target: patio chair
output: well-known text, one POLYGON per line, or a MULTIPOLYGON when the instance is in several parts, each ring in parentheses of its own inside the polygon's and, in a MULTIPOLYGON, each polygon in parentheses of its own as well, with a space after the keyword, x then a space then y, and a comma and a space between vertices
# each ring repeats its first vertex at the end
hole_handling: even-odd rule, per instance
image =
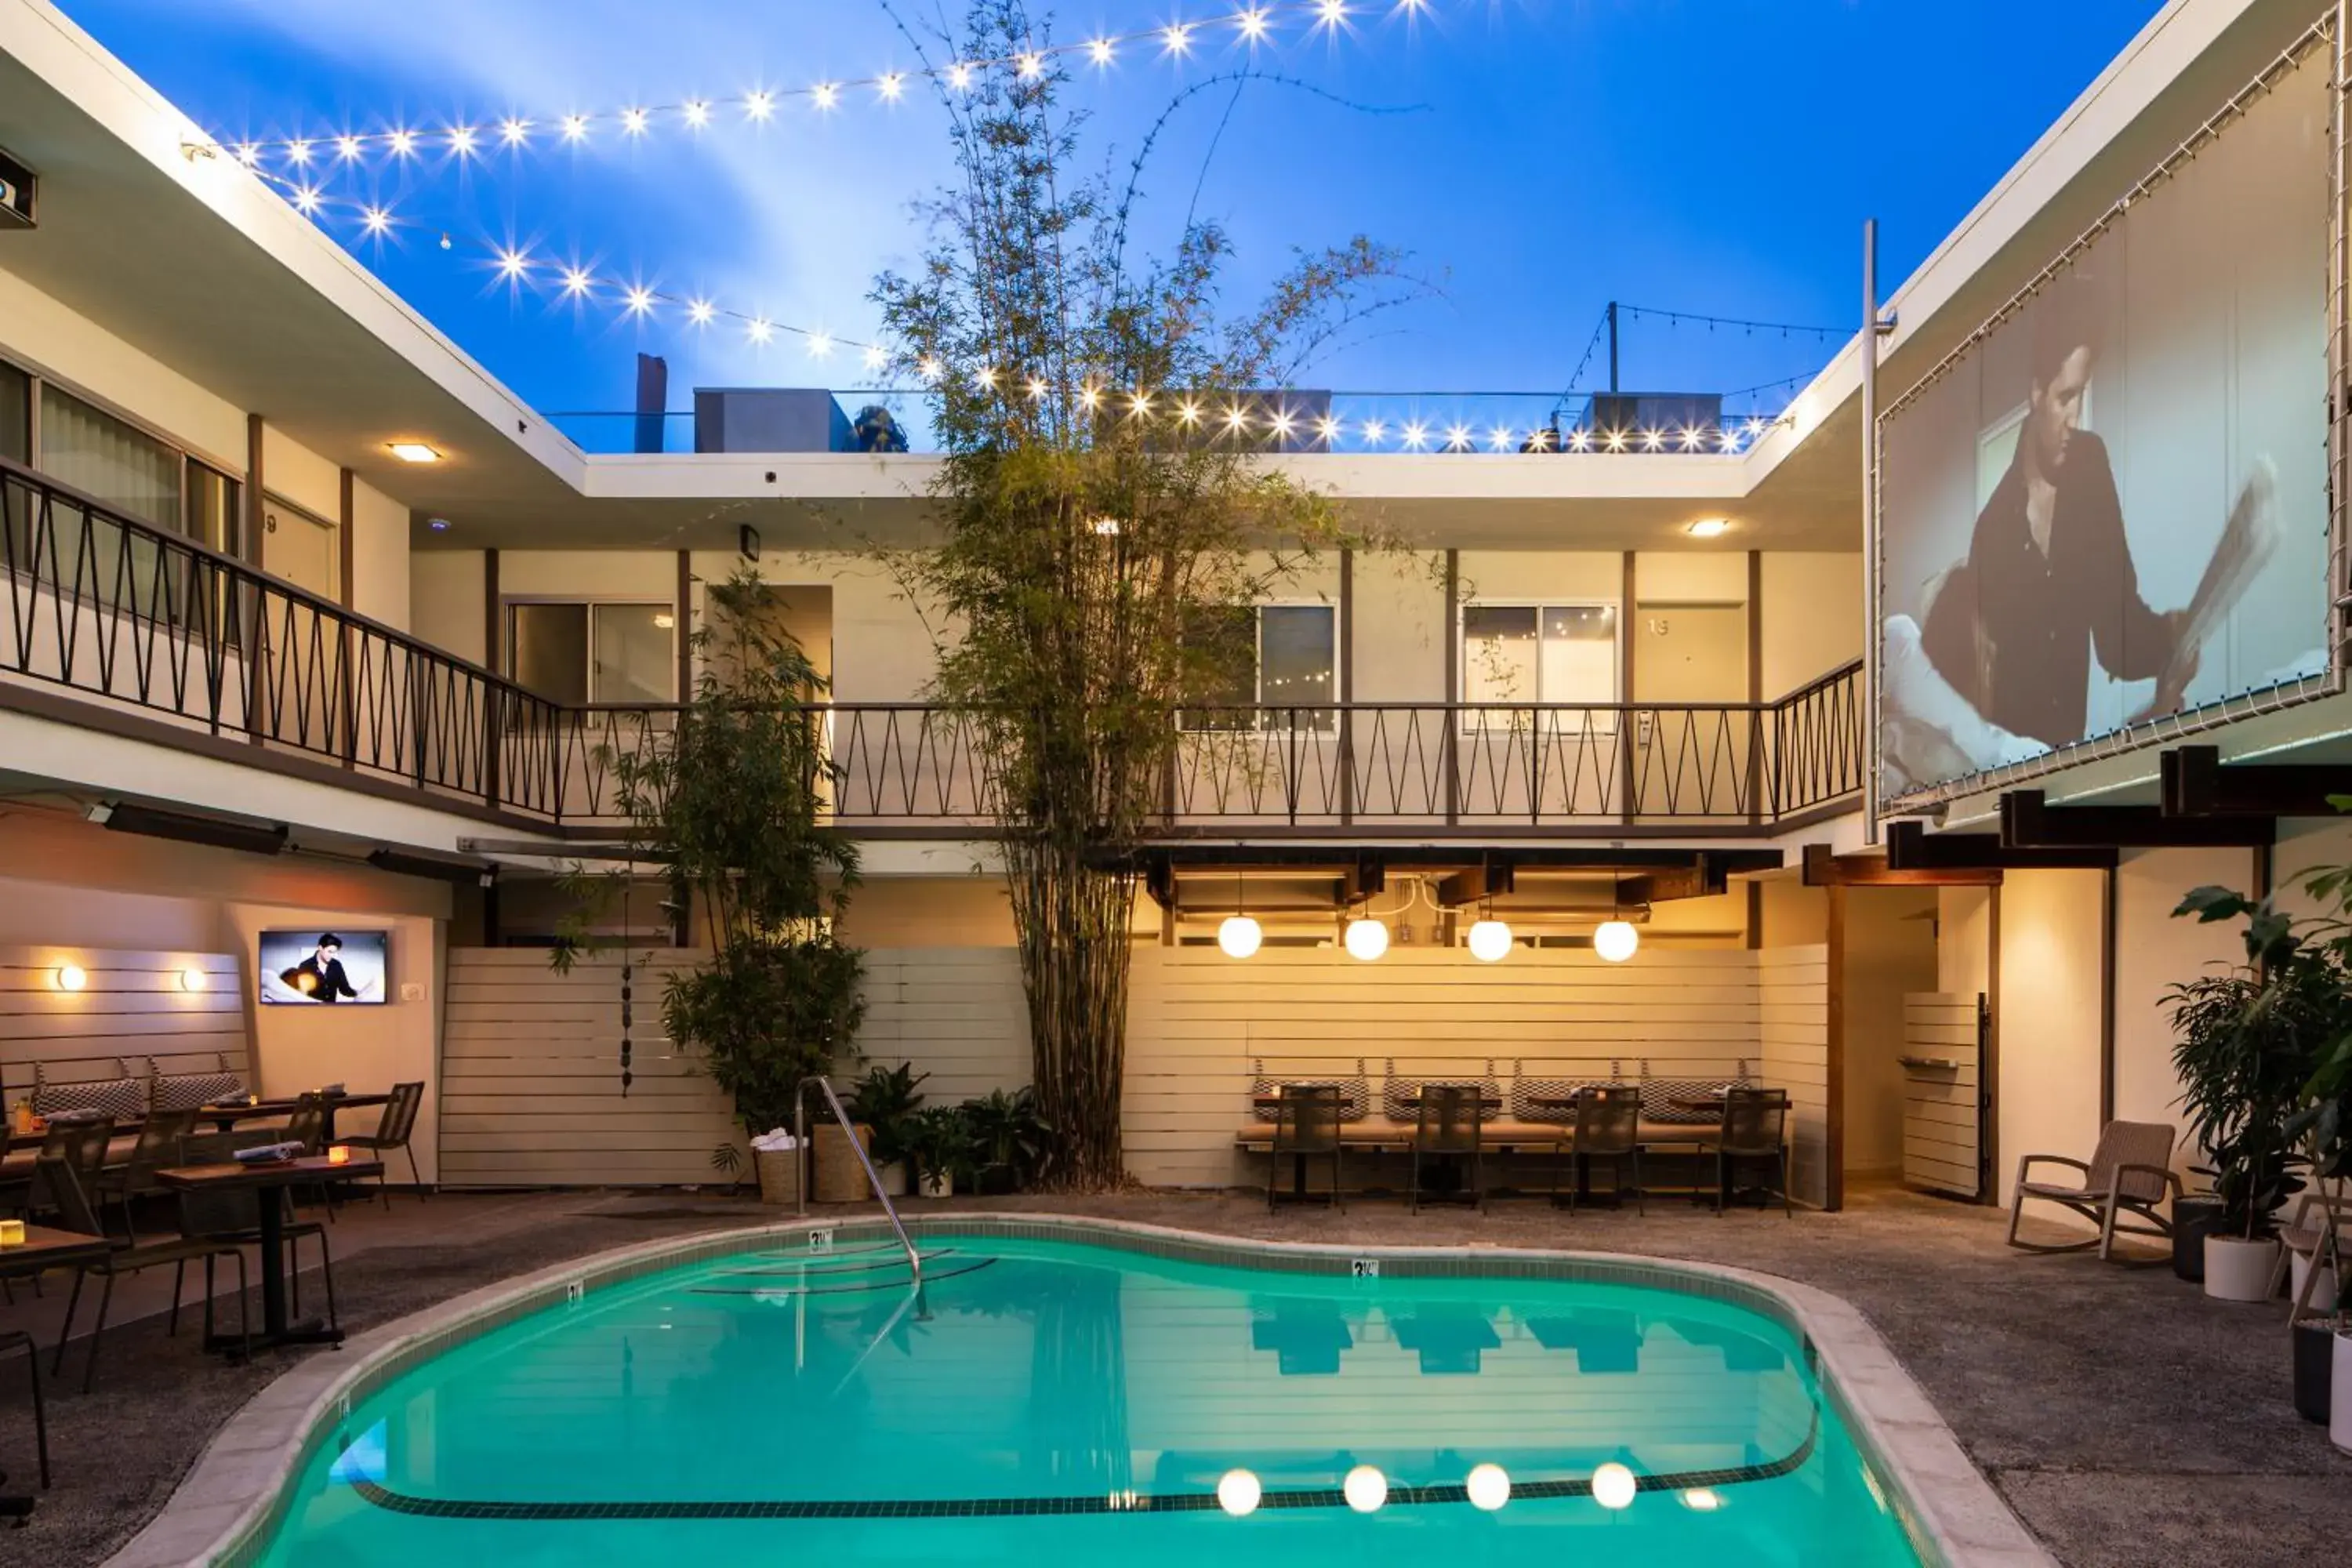
MULTIPOLYGON (((315 1156, 322 1153, 327 1116, 323 1096, 314 1093, 300 1094, 279 1136, 279 1141, 301 1144, 303 1155, 315 1156)), ((308 1188, 316 1192, 331 1224, 334 1218, 334 1202, 331 1183, 322 1180, 308 1188)))
POLYGON ((2173 1226, 2158 1210, 2168 1194, 2179 1198, 2182 1184, 2168 1166, 2177 1134, 2171 1125, 2111 1121, 2103 1130, 2089 1163, 2061 1154, 2027 1154, 2020 1159, 2008 1243, 2018 1249, 2048 1255, 2096 1248, 2102 1260, 2112 1260, 2114 1237, 2118 1232, 2169 1239, 2173 1226), (2096 1237, 2063 1244, 2021 1242, 2018 1232, 2023 1207, 2029 1198, 2058 1205, 2095 1225, 2096 1237), (2032 1168, 2038 1163, 2061 1164, 2083 1173, 2083 1181, 2074 1184, 2030 1181, 2032 1168), (2124 1223, 2125 1215, 2146 1221, 2145 1226, 2124 1223))
POLYGON ((299 1242, 306 1237, 317 1240, 331 1327, 339 1322, 332 1279, 331 1258, 325 1226, 320 1221, 299 1219, 289 1187, 271 1191, 190 1192, 181 1194, 181 1226, 184 1237, 229 1246, 254 1245, 260 1241, 260 1203, 273 1201, 281 1205, 281 1226, 292 1313, 300 1314, 299 1242))
POLYGON ((1277 1205, 1282 1169, 1286 1158, 1295 1171, 1303 1171, 1307 1160, 1328 1157, 1330 1163, 1331 1180, 1328 1200, 1335 1210, 1342 1209, 1342 1100, 1337 1085, 1292 1085, 1284 1089, 1274 1122, 1267 1195, 1270 1214, 1277 1205))
MULTIPOLYGON (((341 1138, 338 1141, 354 1149, 371 1151, 382 1158, 396 1149, 406 1156, 412 1173, 412 1182, 421 1196, 426 1195, 411 1143, 425 1085, 422 1080, 394 1084, 375 1131, 369 1135, 341 1138)), ((390 1207, 385 1174, 379 1173, 379 1192, 387 1211, 390 1207)))
MULTIPOLYGON (((2298 1196, 2290 1221, 2278 1231, 2282 1244, 2265 1299, 2274 1299, 2287 1278, 2294 1260, 2305 1262, 2305 1278, 2290 1317, 2290 1323, 2311 1309, 2310 1297, 2326 1263, 2324 1259, 2331 1230, 2336 1234, 2337 1258, 2341 1258, 2345 1232, 2352 1227, 2352 1191, 2343 1190, 2343 1184, 2322 1178, 2319 1192, 2307 1192, 2298 1196)), ((2320 1303, 2321 1311, 2333 1310, 2334 1302, 2320 1303)))
MULTIPOLYGON (((84 1394, 89 1392, 116 1278, 168 1264, 175 1266, 174 1296, 167 1331, 175 1335, 185 1263, 201 1258, 205 1262, 205 1338, 212 1338, 214 1258, 226 1254, 236 1258, 240 1288, 241 1328, 249 1357, 250 1323, 242 1320, 250 1310, 246 1299, 247 1270, 243 1250, 234 1243, 184 1237, 149 1244, 117 1243, 108 1258, 79 1265, 65 1319, 59 1331, 52 1369, 53 1375, 61 1373, 84 1282, 93 1273, 103 1279, 82 1386, 84 1394)), ((106 1235, 69 1163, 44 1158, 35 1179, 57 1210, 62 1228, 91 1236, 106 1235)))
POLYGON ((196 1111, 192 1110, 151 1112, 142 1124, 130 1156, 125 1164, 105 1169, 100 1174, 95 1192, 101 1212, 109 1201, 121 1204, 127 1240, 137 1241, 133 1203, 137 1197, 164 1191, 154 1173, 183 1162, 184 1142, 196 1125, 196 1111))
POLYGON ((1422 1195, 1422 1169, 1424 1159, 1460 1158, 1466 1196, 1484 1213, 1486 1207, 1483 1166, 1482 1088, 1466 1085, 1423 1084, 1419 1096, 1411 1160, 1410 1208, 1417 1213, 1422 1195))
POLYGON ((1788 1190, 1788 1161, 1785 1131, 1789 1102, 1785 1089, 1735 1087, 1727 1092, 1721 1133, 1717 1144, 1717 1216, 1726 1212, 1740 1161, 1770 1163, 1786 1216, 1793 1218, 1793 1207, 1788 1190))
MULTIPOLYGON (((1639 1135, 1640 1093, 1635 1085, 1591 1085, 1578 1096, 1572 1143, 1576 1178, 1570 1190, 1568 1205, 1572 1215, 1589 1182, 1591 1160, 1600 1159, 1609 1163, 1612 1188, 1622 1203, 1623 1166, 1630 1161, 1638 1213, 1646 1214, 1646 1200, 1641 1166, 1642 1150, 1639 1135)), ((1556 1167, 1552 1197, 1555 1205, 1559 1202, 1559 1172, 1556 1167)))

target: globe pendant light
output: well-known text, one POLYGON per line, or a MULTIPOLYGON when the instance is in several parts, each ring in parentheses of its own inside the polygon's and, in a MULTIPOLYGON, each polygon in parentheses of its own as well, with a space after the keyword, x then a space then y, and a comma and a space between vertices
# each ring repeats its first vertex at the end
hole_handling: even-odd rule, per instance
POLYGON ((1385 954, 1390 945, 1390 934, 1385 922, 1370 917, 1368 899, 1362 912, 1347 923, 1343 935, 1345 950, 1354 958, 1366 962, 1378 960, 1385 954))
POLYGON ((1622 918, 1616 902, 1615 884, 1612 878, 1612 910, 1611 919, 1599 926, 1592 936, 1595 953, 1603 960, 1612 963, 1621 963, 1632 959, 1639 947, 1639 935, 1635 927, 1622 918))
POLYGON ((1244 912, 1243 877, 1236 869, 1236 898, 1237 912, 1222 922, 1218 935, 1218 945, 1226 955, 1234 959, 1245 959, 1255 954, 1262 945, 1263 931, 1259 922, 1244 912))
POLYGON ((1513 933, 1507 923, 1489 917, 1475 922, 1469 931, 1466 942, 1473 956, 1482 962, 1497 963, 1508 956, 1514 944, 1513 933))
POLYGON ((1217 944, 1227 956, 1236 959, 1245 959, 1255 954, 1262 945, 1263 932, 1258 921, 1245 914, 1229 917, 1220 925, 1217 944))

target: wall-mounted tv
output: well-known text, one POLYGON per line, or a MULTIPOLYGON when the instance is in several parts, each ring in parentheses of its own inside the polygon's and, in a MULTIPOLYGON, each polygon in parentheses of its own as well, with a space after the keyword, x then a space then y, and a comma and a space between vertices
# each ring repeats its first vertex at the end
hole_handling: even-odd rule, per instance
POLYGON ((258 937, 259 1001, 273 1005, 382 1005, 388 1001, 388 932, 381 930, 304 930, 263 931, 258 937))

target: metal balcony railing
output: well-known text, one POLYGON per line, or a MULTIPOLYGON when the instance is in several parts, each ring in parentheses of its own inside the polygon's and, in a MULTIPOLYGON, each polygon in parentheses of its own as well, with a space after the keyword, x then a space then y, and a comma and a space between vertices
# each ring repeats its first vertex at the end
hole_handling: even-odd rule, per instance
MULTIPOLYGON (((588 833, 617 825, 618 759, 666 744, 682 710, 675 705, 567 707, 202 545, 141 522, 16 465, 0 460, 0 701, 262 765, 355 781, 481 813, 588 833), (70 694, 69 715, 45 687, 70 694)), ((1297 835, 1732 833, 1770 828, 1833 808, 1860 792, 1865 750, 1859 662, 1772 702, 1608 704, 1385 703, 1204 706, 1170 716, 1179 733, 1160 787, 1160 825, 1167 834, 1244 830, 1297 835)), ((841 826, 889 833, 967 836, 993 825, 992 786, 975 717, 936 705, 832 703, 806 710, 824 732, 829 816, 841 826)))

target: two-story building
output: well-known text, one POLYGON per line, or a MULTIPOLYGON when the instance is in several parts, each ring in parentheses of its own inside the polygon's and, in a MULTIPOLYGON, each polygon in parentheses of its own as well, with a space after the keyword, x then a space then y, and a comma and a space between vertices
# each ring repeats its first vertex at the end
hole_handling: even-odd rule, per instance
MULTIPOLYGON (((1146 1183, 1225 1185, 1256 1169, 1234 1136, 1264 1075, 1765 1081, 1792 1091, 1800 1195, 1834 1207, 1850 1173, 1995 1197, 2003 1150, 2087 1149, 2107 1115, 2170 1116, 2163 987, 2222 949, 2166 916, 2187 885, 2282 875, 2338 842, 2313 795, 2263 794, 2250 760, 2327 753, 2344 726, 2332 594, 2312 591, 2272 658, 2245 610, 2164 712, 2085 711, 2079 734, 2016 731, 1946 752, 1881 746, 1895 666, 1873 699, 1871 626, 1906 624, 1885 658, 1918 662, 1924 519, 1955 482, 1966 522, 1990 504, 2046 378, 2000 331, 2126 200, 2184 201, 2191 155, 2250 156, 2249 178, 2292 184, 2282 272, 2184 260, 2193 287, 2117 306, 2152 366, 2174 353, 2189 392, 2229 384, 2273 339, 2308 348, 2274 406, 2189 410, 2184 430, 2269 418, 2306 443, 2279 455, 2273 521, 2305 579, 2340 588, 2327 392, 2342 371, 2341 128, 2331 119, 2333 42, 2303 0, 2175 0, 1885 302, 1890 331, 1855 339, 1754 438, 1676 449, 1279 453, 1263 458, 1398 546, 1326 554, 1255 606, 1255 657, 1217 716, 1192 716, 1141 910, 1127 1084, 1129 1167, 1146 1183), (1902 444, 1963 383, 1979 395, 1957 481, 1902 444), (1214 940, 1237 911, 1262 921, 1265 946, 1235 961, 1214 940), (1391 942, 1368 962, 1338 940, 1348 918, 1379 919, 1391 942), (1641 933, 1630 962, 1596 953, 1594 931, 1622 918, 1641 933), (1903 753, 1878 785, 1891 833, 1864 819, 1880 752, 1903 753), (1476 920, 1510 928, 1499 959, 1468 946, 1476 920)), ((915 1061, 950 1099, 1024 1080, 1026 1030, 982 768, 957 718, 927 700, 934 629, 870 547, 922 542, 931 456, 746 447, 716 427, 688 453, 593 451, 521 400, 44 0, 0 0, 0 146, 38 178, 33 225, 0 230, 0 464, 8 572, 0 637, 0 1079, 11 1101, 42 1085, 210 1069, 268 1091, 425 1079, 424 1176, 451 1185, 700 1181, 727 1110, 658 1036, 646 975, 690 959, 651 897, 616 919, 608 952, 559 977, 541 946, 563 910, 555 873, 614 842, 608 747, 654 743, 686 690, 708 585, 751 562, 826 677, 835 820, 862 842, 866 876, 845 933, 869 953, 868 1056, 915 1061), (268 1005, 265 931, 384 931, 383 1006, 327 1011, 268 1005)), ((2173 536, 2158 499, 2177 477, 2147 458, 2121 485, 2142 580, 2168 609, 2197 601, 2199 574, 2154 569, 2173 536)), ((2150 395, 2117 353, 2089 376, 2087 429, 2122 433, 2150 395)))

